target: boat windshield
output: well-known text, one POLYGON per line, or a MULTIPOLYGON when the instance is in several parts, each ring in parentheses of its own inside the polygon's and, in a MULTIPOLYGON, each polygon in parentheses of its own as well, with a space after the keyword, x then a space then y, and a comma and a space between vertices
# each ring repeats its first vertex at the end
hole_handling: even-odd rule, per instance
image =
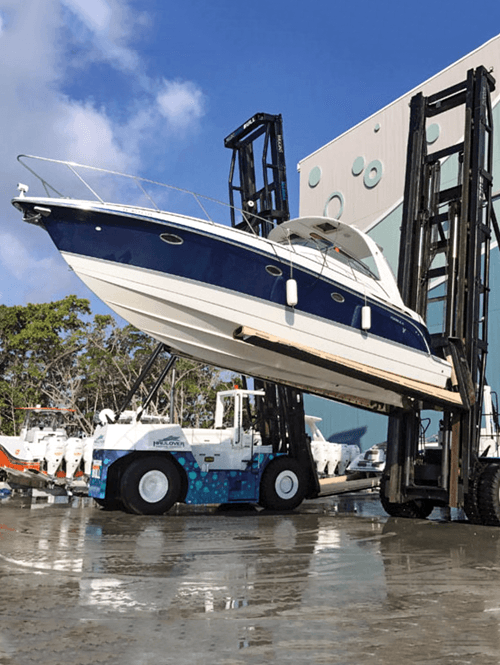
POLYGON ((64 412, 60 411, 42 410, 32 409, 34 410, 29 410, 25 418, 23 426, 26 430, 34 428, 38 428, 41 430, 50 430, 65 429, 65 421, 64 412))
POLYGON ((349 267, 375 279, 379 279, 378 271, 373 256, 368 256, 361 259, 352 255, 343 248, 337 245, 320 235, 312 232, 308 238, 295 234, 290 235, 289 242, 293 245, 307 247, 317 250, 339 262, 349 266, 349 267))

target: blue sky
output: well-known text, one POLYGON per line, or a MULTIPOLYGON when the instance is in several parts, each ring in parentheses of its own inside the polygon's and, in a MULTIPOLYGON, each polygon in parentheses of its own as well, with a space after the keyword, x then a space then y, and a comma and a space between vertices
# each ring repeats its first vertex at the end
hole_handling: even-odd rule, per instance
POLYGON ((464 0, 410 3, 391 0, 353 3, 318 0, 314 3, 285 0, 254 0, 249 4, 232 0, 184 0, 178 3, 167 0, 0 0, 0 70, 2 139, 0 149, 0 303, 10 305, 49 301, 73 293, 90 298, 95 312, 106 310, 67 268, 43 230, 24 224, 10 203, 18 182, 27 178, 15 159, 19 152, 63 159, 135 173, 227 201, 227 187, 230 153, 223 145, 223 138, 257 111, 283 114, 285 149, 292 216, 298 212, 298 161, 500 32, 500 3, 482 2, 479 10, 464 0))

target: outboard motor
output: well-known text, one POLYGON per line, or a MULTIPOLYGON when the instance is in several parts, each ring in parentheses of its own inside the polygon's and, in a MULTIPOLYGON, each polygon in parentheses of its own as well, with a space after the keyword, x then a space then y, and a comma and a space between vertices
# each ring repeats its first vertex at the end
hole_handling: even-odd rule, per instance
POLYGON ((67 439, 65 446, 64 456, 66 471, 66 479, 71 480, 79 466, 83 456, 84 448, 84 440, 79 437, 71 437, 67 439))

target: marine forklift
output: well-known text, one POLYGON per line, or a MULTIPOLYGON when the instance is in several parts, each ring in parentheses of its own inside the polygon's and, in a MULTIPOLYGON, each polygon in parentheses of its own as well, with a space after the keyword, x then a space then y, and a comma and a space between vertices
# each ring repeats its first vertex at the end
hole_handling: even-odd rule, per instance
MULTIPOLYGON (((207 503, 258 503, 265 508, 276 510, 292 510, 306 498, 316 498, 321 491, 305 423, 303 396, 298 389, 255 379, 253 391, 245 386, 219 395, 213 430, 187 430, 171 423, 141 423, 144 412, 175 363, 176 357, 172 355, 138 411, 127 414, 127 409, 133 397, 150 372, 154 363, 170 350, 159 343, 117 414, 101 411, 95 442, 89 493, 104 509, 123 508, 139 514, 163 514, 177 501, 194 504, 207 503), (222 397, 232 398, 233 427, 223 427, 222 397), (253 410, 249 398, 254 402, 253 410)), ((225 139, 225 145, 233 151, 229 182, 231 225, 266 238, 274 224, 289 220, 289 214, 281 116, 260 113, 255 115, 225 139), (262 144, 262 181, 259 186, 256 173, 254 147, 259 138, 262 144), (240 220, 236 218, 235 193, 241 196, 240 220), (237 166, 239 185, 235 183, 237 166)))
POLYGON ((488 344, 488 311, 491 232, 500 240, 500 234, 492 203, 493 126, 490 94, 496 85, 491 75, 483 66, 468 72, 464 81, 426 98, 421 92, 412 98, 410 118, 398 277, 398 284, 405 304, 423 317, 431 331, 434 352, 449 360, 453 366, 453 389, 461 394, 462 408, 441 410, 439 417, 439 446, 431 448, 425 445, 423 433, 427 410, 433 407, 424 400, 412 400, 407 408, 394 411, 389 418, 386 468, 381 483, 381 503, 390 516, 425 518, 437 506, 463 508, 470 522, 479 524, 500 526, 500 459, 479 455, 488 344), (464 117, 463 142, 428 153, 426 131, 430 122, 461 110, 464 117))

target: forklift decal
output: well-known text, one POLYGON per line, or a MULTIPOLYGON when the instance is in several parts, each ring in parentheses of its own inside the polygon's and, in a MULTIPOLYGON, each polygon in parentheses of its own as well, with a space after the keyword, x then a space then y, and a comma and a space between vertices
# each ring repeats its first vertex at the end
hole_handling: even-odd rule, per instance
POLYGON ((153 442, 153 447, 170 448, 185 448, 184 442, 177 437, 173 436, 170 436, 153 442))

